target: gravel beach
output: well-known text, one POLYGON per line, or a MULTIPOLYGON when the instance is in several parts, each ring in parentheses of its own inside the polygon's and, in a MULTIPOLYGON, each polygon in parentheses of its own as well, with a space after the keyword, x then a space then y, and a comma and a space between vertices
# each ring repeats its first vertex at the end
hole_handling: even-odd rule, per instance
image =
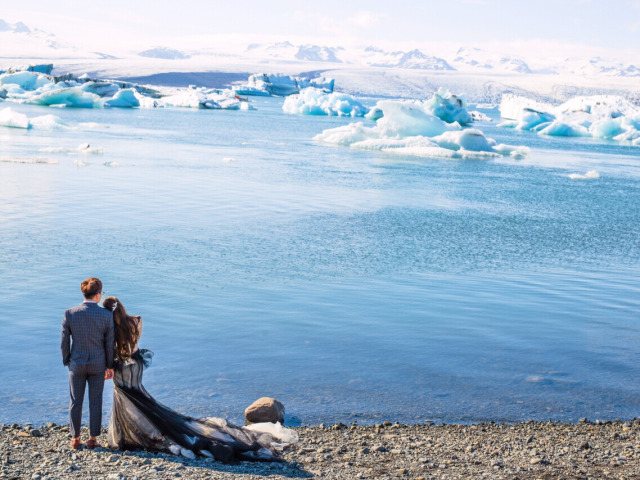
MULTIPOLYGON (((50 479, 106 479, 110 480, 221 479, 250 480, 312 478, 341 479, 586 479, 640 479, 640 419, 626 422, 591 422, 585 419, 577 423, 527 422, 515 424, 433 425, 429 424, 401 425, 388 422, 373 426, 341 425, 296 428, 300 438, 299 444, 286 449, 283 463, 257 463, 243 462, 230 466, 203 457, 193 460, 161 453, 112 451, 105 448, 73 450, 69 448, 69 427, 50 423, 36 428, 29 425, 2 425, 0 433, 1 457, 0 478, 41 480, 50 479)), ((105 430, 99 441, 106 443, 105 430)), ((88 438, 85 430, 82 439, 88 438)))

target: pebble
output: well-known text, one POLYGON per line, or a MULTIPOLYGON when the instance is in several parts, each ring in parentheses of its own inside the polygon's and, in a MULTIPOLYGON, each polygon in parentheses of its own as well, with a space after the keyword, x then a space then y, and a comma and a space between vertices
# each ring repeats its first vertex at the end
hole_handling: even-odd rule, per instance
MULTIPOLYGON (((271 464, 244 462, 229 466, 204 457, 192 459, 165 454, 141 451, 125 452, 70 449, 68 427, 49 424, 35 428, 17 425, 6 425, 0 429, 0 479, 8 478, 39 480, 103 479, 110 480, 265 480, 290 480, 298 478, 310 478, 338 480, 365 479, 369 480, 386 479, 442 480, 452 478, 500 479, 601 478, 640 478, 640 420, 623 422, 588 422, 566 423, 529 421, 510 425, 487 423, 472 425, 434 425, 430 422, 416 425, 401 425, 388 422, 371 426, 362 425, 295 428, 301 441, 283 453, 284 463, 271 464), (37 429, 42 435, 33 435, 37 429)), ((106 445, 105 430, 99 441, 106 445)))

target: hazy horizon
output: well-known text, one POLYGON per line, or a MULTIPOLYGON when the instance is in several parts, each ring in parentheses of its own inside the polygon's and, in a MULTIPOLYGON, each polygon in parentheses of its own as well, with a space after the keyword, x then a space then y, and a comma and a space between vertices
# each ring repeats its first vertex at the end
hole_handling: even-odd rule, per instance
POLYGON ((504 0, 454 0, 448 3, 432 2, 401 2, 405 8, 377 0, 342 3, 331 0, 301 8, 299 3, 286 0, 254 4, 240 11, 229 2, 212 4, 199 0, 184 0, 178 4, 157 8, 157 4, 144 0, 132 4, 118 1, 110 3, 110 8, 106 11, 103 4, 84 4, 79 8, 74 2, 64 1, 54 4, 40 0, 32 0, 26 8, 4 8, 0 18, 10 23, 24 22, 28 27, 54 34, 60 41, 90 49, 98 49, 108 52, 164 46, 178 48, 192 48, 212 46, 233 51, 254 42, 263 43, 287 40, 299 44, 309 43, 333 46, 361 46, 369 44, 389 48, 422 48, 434 53, 452 52, 459 46, 476 46, 486 49, 537 56, 552 55, 583 55, 588 57, 606 54, 630 61, 640 50, 640 0, 623 0, 612 10, 594 0, 542 0, 535 3, 511 2, 504 0))

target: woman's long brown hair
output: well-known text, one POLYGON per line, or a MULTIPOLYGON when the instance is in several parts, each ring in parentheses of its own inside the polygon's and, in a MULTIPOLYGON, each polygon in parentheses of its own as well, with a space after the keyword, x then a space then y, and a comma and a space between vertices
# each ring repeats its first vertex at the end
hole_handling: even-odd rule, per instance
POLYGON ((114 297, 107 297, 103 302, 104 309, 113 310, 116 349, 115 353, 117 359, 124 362, 132 355, 134 346, 135 346, 140 336, 139 317, 135 317, 128 315, 124 307, 118 298, 114 297))

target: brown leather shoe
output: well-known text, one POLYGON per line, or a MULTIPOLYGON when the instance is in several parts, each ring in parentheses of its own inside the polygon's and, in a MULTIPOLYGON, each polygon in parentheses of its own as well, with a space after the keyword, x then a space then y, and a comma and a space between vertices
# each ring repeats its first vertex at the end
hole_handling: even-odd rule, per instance
POLYGON ((86 443, 86 447, 90 449, 93 449, 101 446, 99 444, 96 439, 90 438, 86 443))
POLYGON ((81 444, 80 438, 78 437, 72 438, 70 445, 72 448, 76 449, 80 448, 81 444))

